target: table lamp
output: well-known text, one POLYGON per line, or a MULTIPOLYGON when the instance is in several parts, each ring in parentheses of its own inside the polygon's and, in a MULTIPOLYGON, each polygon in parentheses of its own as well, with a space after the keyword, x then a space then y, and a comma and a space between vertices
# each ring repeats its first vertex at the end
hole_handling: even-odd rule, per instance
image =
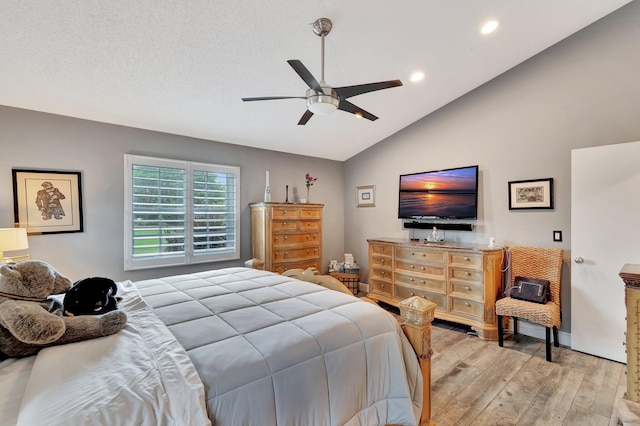
POLYGON ((24 250, 29 248, 26 229, 24 228, 0 228, 0 261, 7 263, 11 263, 16 261, 16 259, 24 260, 30 258, 30 255, 11 257, 5 257, 3 252, 8 251, 24 250))

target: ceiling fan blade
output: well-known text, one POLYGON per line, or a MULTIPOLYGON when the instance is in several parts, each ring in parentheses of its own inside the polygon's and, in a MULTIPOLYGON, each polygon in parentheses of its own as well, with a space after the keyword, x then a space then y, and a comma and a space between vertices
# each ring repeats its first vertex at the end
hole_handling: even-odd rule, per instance
POLYGON ((311 89, 315 90, 320 93, 323 93, 323 90, 318 82, 315 78, 309 71, 302 63, 301 61, 297 60, 289 60, 287 61, 290 65, 296 72, 305 82, 311 89))
POLYGON ((305 125, 314 114, 311 111, 307 110, 303 115, 300 120, 299 119, 298 125, 305 125))
POLYGON ((291 96, 280 96, 276 97, 260 97, 242 98, 243 101, 259 101, 270 100, 291 99, 306 99, 305 97, 291 96))
POLYGON ((404 85, 400 80, 393 80, 381 82, 350 86, 346 86, 338 88, 334 88, 335 91, 341 99, 346 99, 350 97, 374 91, 396 87, 404 85))
POLYGON ((367 119, 373 121, 377 120, 378 117, 347 101, 343 99, 341 99, 339 104, 338 109, 348 112, 367 119))

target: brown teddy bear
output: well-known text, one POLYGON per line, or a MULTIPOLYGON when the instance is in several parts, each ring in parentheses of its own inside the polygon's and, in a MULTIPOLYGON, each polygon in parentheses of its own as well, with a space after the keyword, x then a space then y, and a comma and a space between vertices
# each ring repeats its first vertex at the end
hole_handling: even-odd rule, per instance
POLYGON ((70 317, 62 316, 62 309, 57 309, 50 313, 51 301, 46 298, 51 295, 65 293, 71 286, 71 281, 59 273, 48 263, 34 260, 13 264, 0 264, 0 352, 9 357, 23 357, 33 355, 44 347, 74 342, 114 334, 123 328, 127 320, 126 314, 118 309, 101 316, 78 316, 70 317))

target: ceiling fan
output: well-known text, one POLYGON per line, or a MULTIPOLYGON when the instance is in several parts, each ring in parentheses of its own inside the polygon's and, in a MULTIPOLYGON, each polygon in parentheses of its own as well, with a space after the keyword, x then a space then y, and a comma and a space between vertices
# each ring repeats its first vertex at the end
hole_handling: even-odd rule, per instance
POLYGON ((369 92, 401 86, 403 82, 396 80, 333 88, 324 81, 324 56, 325 36, 332 30, 332 21, 327 18, 320 18, 313 23, 313 30, 315 34, 321 37, 321 73, 321 81, 317 80, 299 60, 287 60, 289 64, 309 87, 305 96, 287 96, 242 98, 243 101, 256 101, 290 99, 306 99, 307 108, 297 125, 305 125, 314 114, 327 115, 338 109, 372 121, 377 120, 376 116, 348 101, 348 98, 369 92))

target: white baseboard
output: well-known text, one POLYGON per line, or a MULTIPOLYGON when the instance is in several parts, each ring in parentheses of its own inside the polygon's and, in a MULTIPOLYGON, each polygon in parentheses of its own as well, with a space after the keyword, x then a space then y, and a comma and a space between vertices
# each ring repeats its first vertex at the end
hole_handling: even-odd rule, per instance
POLYGON ((362 292, 368 293, 369 291, 369 285, 368 283, 364 283, 360 282, 359 285, 359 291, 362 292))

